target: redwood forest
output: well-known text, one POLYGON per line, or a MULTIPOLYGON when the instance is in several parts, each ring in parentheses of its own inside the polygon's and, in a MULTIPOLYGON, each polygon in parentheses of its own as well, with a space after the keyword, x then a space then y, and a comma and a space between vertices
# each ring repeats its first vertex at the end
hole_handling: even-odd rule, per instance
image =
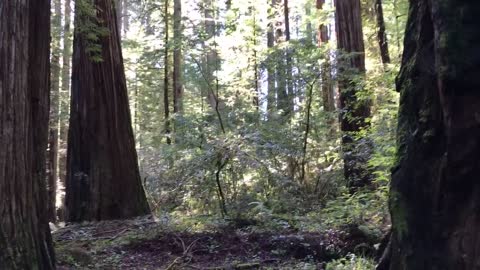
POLYGON ((391 270, 478 270, 480 266, 480 47, 480 1, 470 0, 30 0, 0 0, 0 270, 139 269, 243 270, 248 269, 391 270))

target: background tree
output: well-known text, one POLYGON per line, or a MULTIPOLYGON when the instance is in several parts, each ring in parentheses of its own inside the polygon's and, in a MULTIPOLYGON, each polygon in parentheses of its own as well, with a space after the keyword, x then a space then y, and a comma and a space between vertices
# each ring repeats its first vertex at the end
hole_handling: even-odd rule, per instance
POLYGON ((370 97, 364 95, 362 99, 361 91, 365 74, 365 50, 363 38, 362 20, 361 13, 360 0, 351 0, 343 1, 335 0, 336 12, 336 22, 338 49, 344 54, 339 61, 340 76, 339 81, 339 93, 341 109, 341 129, 343 133, 342 142, 344 161, 345 178, 353 190, 366 185, 371 181, 372 176, 367 167, 367 163, 371 152, 371 147, 367 141, 356 139, 357 133, 369 127, 370 109, 370 97))
POLYGON ((63 5, 64 5, 63 14, 63 28, 61 37, 63 42, 62 53, 61 80, 61 87, 59 91, 58 109, 58 162, 57 160, 58 175, 57 196, 60 200, 60 207, 57 216, 60 219, 64 219, 64 209, 65 203, 64 199, 66 178, 67 143, 68 137, 68 130, 70 107, 70 90, 72 47, 72 38, 71 19, 72 15, 71 4, 71 0, 64 0, 63 5))
POLYGON ((182 54, 183 34, 182 9, 182 0, 174 0, 173 28, 174 32, 174 58, 173 73, 174 109, 174 113, 181 114, 183 110, 183 58, 182 54))
POLYGON ((120 41, 113 2, 106 0, 82 0, 76 2, 74 47, 72 77, 72 94, 67 167, 66 200, 67 220, 72 221, 114 219, 125 218, 148 214, 149 209, 140 179, 130 114, 120 41))
POLYGON ((50 221, 55 221, 56 217, 56 197, 58 173, 58 152, 59 140, 58 132, 59 116, 60 84, 60 77, 61 69, 60 62, 62 54, 61 44, 62 26, 62 6, 60 0, 52 1, 54 10, 52 14, 51 24, 52 34, 51 50, 52 48, 51 56, 50 89, 50 110, 49 137, 48 150, 47 169, 48 213, 50 221))
POLYGON ((375 0, 375 7, 376 19, 378 30, 377 38, 379 43, 380 53, 383 64, 388 64, 391 62, 390 55, 388 47, 388 41, 386 31, 385 21, 384 16, 382 0, 375 0))
POLYGON ((0 208, 1 215, 0 224, 0 269, 54 269, 55 261, 52 243, 48 223, 48 218, 46 206, 45 156, 48 138, 49 96, 50 2, 46 0, 24 1, 11 1, 7 0, 0 5, 0 64, 0 88, 3 92, 0 96, 0 122, 2 150, 0 156, 0 197, 2 201, 0 208))

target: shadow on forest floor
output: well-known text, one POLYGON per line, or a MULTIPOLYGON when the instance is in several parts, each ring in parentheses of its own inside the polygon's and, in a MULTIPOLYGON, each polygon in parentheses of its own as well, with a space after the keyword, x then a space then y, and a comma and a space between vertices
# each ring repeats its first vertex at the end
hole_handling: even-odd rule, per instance
POLYGON ((293 230, 271 231, 255 231, 250 228, 237 229, 232 227, 219 228, 212 230, 196 232, 174 230, 150 218, 141 219, 78 224, 73 224, 57 230, 53 232, 58 262, 58 269, 219 269, 323 269, 326 262, 340 257, 355 251, 365 243, 365 239, 340 230, 330 230, 323 232, 301 232, 293 230))

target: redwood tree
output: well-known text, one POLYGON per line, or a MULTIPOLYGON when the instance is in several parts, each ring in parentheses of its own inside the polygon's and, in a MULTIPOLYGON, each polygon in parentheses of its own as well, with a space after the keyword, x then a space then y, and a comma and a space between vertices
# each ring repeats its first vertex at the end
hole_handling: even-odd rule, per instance
POLYGON ((377 31, 377 37, 379 45, 381 59, 383 64, 389 64, 391 61, 389 51, 388 41, 386 31, 386 27, 384 18, 382 0, 375 0, 375 11, 376 15, 377 31))
POLYGON ((0 269, 54 269, 54 257, 46 209, 45 152, 47 148, 49 107, 49 80, 50 0, 27 0, 23 1, 3 0, 0 4, 0 143, 2 147, 0 154, 0 264, 0 269))
POLYGON ((174 0, 173 28, 174 34, 174 57, 173 64, 174 62, 173 71, 173 90, 174 112, 179 114, 183 113, 183 91, 184 93, 183 84, 183 69, 182 40, 183 36, 182 13, 182 0, 174 0))
POLYGON ((66 213, 68 221, 117 219, 149 214, 149 209, 140 178, 129 107, 122 55, 114 5, 112 0, 78 0, 76 4, 72 81, 72 92, 67 164, 66 199, 66 213))
POLYGON ((341 114, 342 146, 344 158, 344 173, 352 192, 358 188, 367 185, 371 179, 371 175, 367 167, 367 163, 371 152, 369 142, 364 139, 361 140, 356 138, 356 134, 369 126, 368 119, 370 116, 370 105, 368 100, 363 100, 359 98, 359 92, 362 86, 360 82, 363 78, 365 74, 365 51, 363 35, 360 0, 335 0, 336 12, 336 21, 338 49, 344 54, 339 61, 339 83, 338 81, 341 114))
POLYGON ((390 208, 393 225, 390 249, 391 260, 383 269, 401 270, 440 269, 478 269, 480 262, 480 216, 479 212, 480 198, 480 116, 480 54, 478 50, 480 43, 480 2, 451 0, 436 1, 422 0, 411 0, 401 71, 397 79, 397 88, 401 94, 398 130, 398 162, 393 171, 390 196, 390 208))

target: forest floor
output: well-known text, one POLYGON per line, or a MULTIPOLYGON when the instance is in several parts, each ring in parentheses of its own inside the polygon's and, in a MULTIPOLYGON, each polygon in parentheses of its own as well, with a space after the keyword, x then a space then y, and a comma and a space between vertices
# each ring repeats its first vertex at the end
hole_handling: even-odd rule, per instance
POLYGON ((372 248, 363 235, 340 230, 329 230, 322 232, 303 232, 292 229, 285 229, 273 231, 253 229, 253 227, 233 226, 221 226, 201 231, 196 231, 189 229, 174 229, 149 217, 132 220, 113 221, 92 223, 72 224, 53 231, 53 235, 59 269, 203 269, 324 269, 326 262, 354 252, 371 252, 372 248))

